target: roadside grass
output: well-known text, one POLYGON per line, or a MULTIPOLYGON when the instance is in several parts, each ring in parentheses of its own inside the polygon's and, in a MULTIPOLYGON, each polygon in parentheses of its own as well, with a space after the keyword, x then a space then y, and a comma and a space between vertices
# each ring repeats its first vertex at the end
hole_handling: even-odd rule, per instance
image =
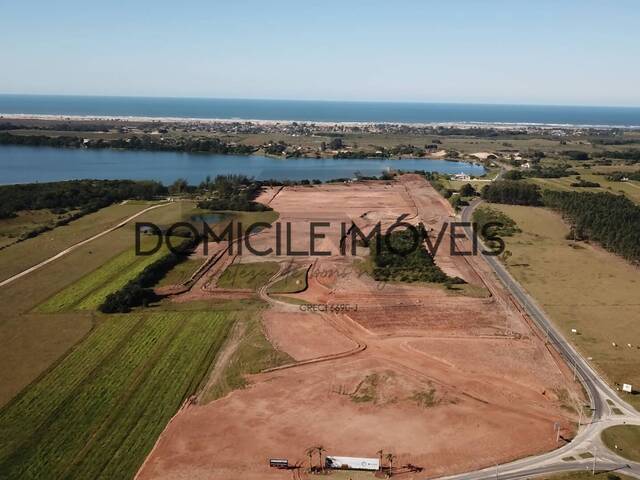
MULTIPOLYGON (((40 314, 33 311, 35 307, 102 266, 123 252, 132 249, 134 245, 134 226, 129 224, 77 249, 36 271, 0 288, 0 346, 0 401, 0 407, 45 371, 89 332, 95 322, 91 311, 68 311, 52 314, 40 314)), ((137 220, 165 224, 181 220, 193 206, 185 202, 177 202, 142 214, 137 220)), ((41 237, 37 237, 0 251, 0 265, 4 266, 4 255, 41 237)), ((75 221, 65 227, 80 234, 75 221)), ((105 229, 114 224, 109 222, 105 229)))
POLYGON ((141 313, 103 317, 100 325, 59 363, 0 411, 0 431, 4 440, 0 448, 0 471, 11 478, 34 478, 55 477, 78 478, 132 478, 168 421, 186 399, 196 391, 215 355, 223 343, 233 323, 226 313, 214 312, 181 313, 177 312, 141 313))
MULTIPOLYGON (((93 213, 84 216, 64 226, 57 227, 36 237, 9 246, 0 251, 0 280, 5 279, 22 271, 44 260, 77 243, 101 232, 142 210, 150 205, 122 204, 107 207, 93 213)), ((4 224, 6 220, 0 220, 0 225, 4 224)), ((170 207, 161 207, 160 210, 170 207)))
POLYGON ((298 293, 307 289, 307 275, 310 267, 302 267, 293 271, 271 286, 268 291, 274 294, 298 293))
POLYGON ((219 278, 217 286, 220 288, 237 289, 247 289, 256 290, 263 285, 274 275, 278 272, 279 266, 278 262, 254 262, 252 263, 243 263, 233 264, 228 267, 219 278))
MULTIPOLYGON (((615 387, 623 383, 640 384, 640 325, 637 321, 640 316, 640 305, 637 300, 640 289, 640 280, 637 267, 595 245, 582 242, 576 243, 566 239, 569 229, 558 214, 544 208, 501 205, 491 205, 513 218, 522 232, 506 238, 506 248, 511 254, 506 263, 509 271, 541 305, 569 341, 573 343, 595 368, 615 387), (577 334, 570 332, 575 327, 577 334)), ((640 409, 640 395, 626 395, 623 399, 640 409)))
POLYGON ((633 480, 633 478, 617 471, 596 471, 595 476, 592 473, 591 469, 585 467, 585 470, 553 475, 536 476, 535 479, 546 480, 594 480, 592 479, 600 480, 633 480))
POLYGON ((640 426, 630 425, 618 425, 605 429, 601 434, 601 438, 603 442, 610 450, 627 459, 636 462, 640 462, 640 426))

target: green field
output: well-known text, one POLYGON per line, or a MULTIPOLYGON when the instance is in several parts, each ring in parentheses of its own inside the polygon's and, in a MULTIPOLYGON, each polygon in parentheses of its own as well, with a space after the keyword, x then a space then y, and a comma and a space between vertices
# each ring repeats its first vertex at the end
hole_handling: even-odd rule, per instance
MULTIPOLYGON (((131 250, 134 244, 134 229, 131 223, 77 249, 34 272, 0 289, 0 345, 10 345, 12 348, 0 348, 0 406, 4 404, 55 362, 88 333, 95 321, 93 311, 66 311, 54 314, 44 314, 33 311, 35 307, 104 265, 123 252, 131 250)), ((136 220, 163 224, 178 221, 188 216, 194 205, 186 202, 176 202, 169 205, 147 212, 136 220)), ((44 235, 12 246, 0 251, 0 266, 6 260, 15 264, 35 257, 44 235), (26 248, 25 255, 33 255, 25 259, 4 257, 19 247, 26 248), (33 252, 26 247, 33 245, 33 252)), ((88 216, 61 228, 69 230, 65 235, 82 235, 84 228, 80 222, 88 216)))
POLYGON ((247 263, 233 264, 228 267, 219 278, 217 286, 221 288, 236 289, 247 289, 256 290, 263 285, 274 275, 278 272, 279 266, 277 262, 255 262, 253 263, 247 263))
POLYGON ((193 394, 205 375, 213 358, 223 343, 233 323, 224 312, 164 312, 151 314, 114 315, 104 319, 95 330, 55 367, 0 411, 0 434, 3 440, 0 450, 0 471, 9 478, 132 478, 167 422, 184 401, 193 394))
POLYGON ((307 273, 309 269, 308 267, 302 267, 290 273, 272 285, 269 289, 269 293, 277 294, 296 293, 306 290, 307 286, 307 273))
POLYGON ((621 456, 629 460, 636 462, 640 462, 640 426, 628 425, 619 425, 608 428, 602 432, 601 437, 604 444, 610 449, 621 456))
POLYGON ((187 258, 178 264, 172 269, 158 282, 158 286, 160 287, 180 284, 188 280, 203 263, 206 260, 202 258, 187 258))
MULTIPOLYGON (((152 255, 144 256, 135 256, 135 249, 127 250, 52 297, 37 307, 36 311, 43 313, 52 313, 69 310, 96 310, 108 295, 120 289, 128 282, 134 278, 146 267, 166 254, 168 250, 165 245, 152 255)), ((156 243, 150 238, 143 238, 142 245, 143 251, 156 243)))
MULTIPOLYGON (((509 271, 541 305, 564 334, 611 384, 629 383, 640 386, 640 325, 637 320, 640 316, 639 292, 640 284, 637 267, 595 245, 570 241, 566 237, 570 230, 558 214, 542 208, 501 205, 491 205, 506 214, 515 221, 521 232, 505 238, 506 248, 511 254, 506 263, 509 271), (577 329, 578 334, 572 334, 571 328, 577 329)), ((623 398, 640 409, 640 395, 628 395, 623 398)))
MULTIPOLYGON (((35 237, 0 250, 0 280, 16 274, 36 264, 81 241, 99 233, 115 225, 119 222, 149 207, 149 205, 128 203, 110 206, 93 213, 84 216, 64 226, 59 227, 35 237)), ((9 225, 13 220, 0 220, 0 224, 9 225)), ((161 207, 160 210, 167 207, 161 207)))

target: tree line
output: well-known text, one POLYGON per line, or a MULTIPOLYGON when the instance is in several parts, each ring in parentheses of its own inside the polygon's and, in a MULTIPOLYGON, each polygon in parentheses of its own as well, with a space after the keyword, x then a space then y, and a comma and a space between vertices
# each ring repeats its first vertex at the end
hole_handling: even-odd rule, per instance
POLYGON ((482 190, 482 198, 493 203, 500 203, 518 205, 525 205, 538 206, 542 205, 542 198, 539 186, 515 180, 499 180, 486 185, 482 190))
POLYGON ((162 151, 201 152, 220 154, 227 154, 248 155, 255 152, 255 148, 250 146, 226 142, 218 138, 167 137, 150 136, 150 135, 111 139, 85 139, 81 137, 64 135, 58 136, 36 135, 15 135, 5 132, 0 132, 0 145, 50 146, 55 147, 105 149, 109 148, 135 150, 162 151))
POLYGON ((563 165, 546 167, 542 167, 538 165, 535 165, 528 170, 510 170, 504 173, 503 178, 509 180, 519 180, 525 178, 559 178, 577 175, 577 171, 570 169, 570 165, 563 165))
POLYGON ((177 265, 186 259, 187 254, 193 250, 199 242, 199 238, 192 237, 182 241, 173 251, 168 253, 143 269, 138 275, 119 290, 108 295, 98 309, 104 313, 128 313, 133 307, 145 306, 157 299, 152 287, 177 265))
POLYGON ((634 262, 640 261, 640 207, 624 196, 609 193, 577 192, 565 192, 545 190, 543 196, 544 205, 562 213, 563 217, 570 222, 572 230, 569 236, 578 240, 589 240, 596 241, 608 250, 634 262))
POLYGON ((510 180, 500 180, 484 187, 482 191, 482 197, 489 202, 520 205, 544 206, 560 212, 571 225, 571 238, 578 240, 591 240, 599 243, 606 249, 633 262, 640 262, 640 207, 623 195, 617 195, 606 192, 599 193, 587 192, 570 192, 547 190, 541 191, 537 185, 510 180))
POLYGON ((73 180, 56 182, 7 185, 0 186, 0 218, 10 218, 15 217, 18 211, 25 210, 51 209, 55 213, 64 213, 69 210, 80 210, 81 214, 89 213, 122 200, 131 199, 149 200, 161 195, 166 195, 168 189, 160 183, 153 181, 109 180, 73 180))

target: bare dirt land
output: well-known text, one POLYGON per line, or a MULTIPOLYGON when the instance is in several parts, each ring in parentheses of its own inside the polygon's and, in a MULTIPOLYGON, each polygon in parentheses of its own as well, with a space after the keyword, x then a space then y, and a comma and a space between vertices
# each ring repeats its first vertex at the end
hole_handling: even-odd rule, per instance
MULTIPOLYGON (((284 250, 264 257, 244 254, 233 262, 275 261, 300 266, 312 264, 308 277, 308 288, 302 293, 268 297, 266 285, 257 293, 272 305, 262 318, 266 335, 277 348, 289 354, 297 362, 252 376, 247 387, 210 403, 185 407, 169 424, 137 476, 142 479, 230 479, 307 478, 304 470, 279 471, 268 467, 268 458, 287 458, 291 464, 308 466, 307 448, 322 445, 332 455, 375 457, 379 449, 398 455, 394 465, 418 464, 424 472, 403 474, 401 478, 425 478, 479 468, 556 448, 555 422, 566 440, 573 435, 577 407, 583 399, 579 387, 492 275, 480 257, 451 256, 448 233, 435 258, 445 273, 462 278, 487 295, 474 295, 429 284, 383 284, 362 273, 366 250, 359 246, 357 258, 339 255, 341 221, 355 221, 363 230, 379 221, 386 227, 404 213, 411 224, 421 221, 437 234, 443 222, 453 221, 451 208, 422 177, 407 174, 398 181, 297 187, 265 192, 261 198, 281 214, 279 220, 300 231, 292 236, 292 251, 309 250, 309 221, 332 223, 321 231, 328 236, 316 241, 317 249, 331 252, 325 256, 295 255, 284 250)), ((214 295, 221 269, 214 266, 200 282, 176 300, 193 299, 214 295)), ((262 250, 274 245, 274 228, 256 234, 251 244, 262 250)), ((457 248, 470 250, 470 241, 457 240, 457 248)))

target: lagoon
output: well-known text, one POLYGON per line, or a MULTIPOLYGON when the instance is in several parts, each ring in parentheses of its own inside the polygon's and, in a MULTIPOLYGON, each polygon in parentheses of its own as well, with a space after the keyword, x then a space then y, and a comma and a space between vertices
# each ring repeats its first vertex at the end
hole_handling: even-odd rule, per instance
POLYGON ((482 175, 485 171, 484 166, 463 162, 458 162, 439 159, 350 159, 278 158, 254 155, 246 156, 197 153, 120 150, 106 149, 102 150, 19 146, 0 146, 0 184, 43 182, 77 179, 113 179, 156 180, 168 185, 178 178, 185 178, 191 184, 198 184, 208 175, 212 177, 223 174, 242 174, 260 180, 274 179, 289 180, 318 179, 324 181, 339 178, 351 178, 357 172, 365 176, 378 176, 388 169, 411 171, 420 170, 450 174, 463 172, 472 175, 482 175))

